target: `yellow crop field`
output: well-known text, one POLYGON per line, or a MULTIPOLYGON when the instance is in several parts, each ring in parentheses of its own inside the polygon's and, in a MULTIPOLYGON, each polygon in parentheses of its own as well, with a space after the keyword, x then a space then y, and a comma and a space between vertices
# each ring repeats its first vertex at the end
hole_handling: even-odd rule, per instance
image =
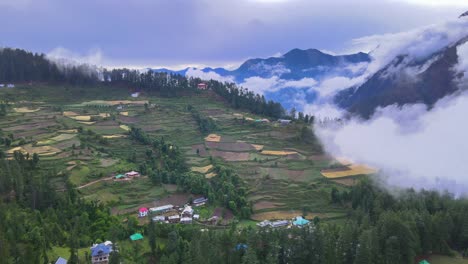
POLYGON ((297 154, 297 152, 295 151, 277 151, 269 150, 265 150, 260 153, 267 155, 283 156, 297 154))
POLYGON ((214 177, 218 175, 217 174, 213 172, 209 173, 208 172, 205 176, 206 179, 209 179, 214 177))
POLYGON ((337 171, 330 170, 326 170, 321 172, 322 175, 328 178, 339 178, 358 175, 367 174, 372 174, 377 172, 379 170, 363 165, 353 164, 348 166, 348 169, 342 170, 335 170, 337 171))
POLYGON ((191 170, 195 172, 203 173, 204 174, 208 172, 209 170, 213 168, 213 167, 210 163, 210 165, 202 167, 192 167, 191 170))
POLYGON ((59 130, 56 132, 61 133, 71 134, 78 133, 78 130, 76 129, 69 129, 67 130, 59 130))
POLYGON ((258 151, 262 151, 264 147, 264 145, 252 144, 253 147, 258 151))
POLYGON ((129 126, 125 125, 120 125, 120 128, 124 130, 129 131, 131 130, 129 126))
POLYGON ((99 113, 99 116, 103 118, 111 117, 110 116, 110 114, 108 113, 99 113))
POLYGON ((22 113, 29 113, 36 112, 40 110, 40 108, 35 109, 31 109, 26 107, 20 107, 18 108, 13 108, 15 112, 22 113))
POLYGON ((35 153, 41 156, 51 156, 61 152, 61 150, 50 146, 46 146, 34 147, 30 144, 23 146, 14 148, 7 151, 7 154, 12 154, 16 151, 20 151, 24 153, 34 154, 35 153))
POLYGON ((96 122, 83 121, 79 121, 77 122, 83 124, 88 125, 92 125, 96 123, 96 122))
POLYGON ((117 138, 121 138, 126 137, 126 135, 116 134, 112 135, 104 135, 103 138, 110 139, 117 138))
POLYGON ((63 114, 64 116, 69 117, 74 116, 78 116, 78 114, 72 111, 64 111, 63 114))
POLYGON ((129 112, 127 111, 125 112, 120 112, 119 114, 123 116, 128 116, 129 114, 129 112))
POLYGON ((205 141, 212 142, 220 142, 221 138, 222 137, 216 134, 209 134, 206 138, 205 136, 205 141))
POLYGON ((87 115, 82 115, 78 116, 71 116, 69 117, 77 121, 83 121, 87 122, 91 121, 91 116, 87 115))

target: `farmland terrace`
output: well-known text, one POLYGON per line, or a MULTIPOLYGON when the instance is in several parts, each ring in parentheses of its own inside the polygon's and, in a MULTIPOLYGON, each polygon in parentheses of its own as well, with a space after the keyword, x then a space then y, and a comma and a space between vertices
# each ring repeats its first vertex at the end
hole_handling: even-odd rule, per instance
POLYGON ((115 174, 138 169, 138 161, 146 158, 146 146, 130 138, 128 130, 132 127, 139 128, 152 138, 163 138, 182 149, 188 166, 195 173, 201 174, 209 181, 218 175, 213 170, 213 164, 221 164, 233 169, 247 183, 249 200, 253 209, 252 219, 259 221, 267 219, 286 219, 301 214, 309 218, 338 219, 345 216, 344 207, 332 205, 330 195, 332 188, 342 190, 355 183, 354 179, 360 175, 348 176, 343 171, 339 176, 328 178, 321 174, 336 166, 338 162, 322 153, 321 147, 311 132, 305 138, 297 124, 282 126, 272 122, 254 122, 266 117, 258 116, 229 107, 208 90, 189 96, 166 98, 143 94, 133 101, 127 89, 119 88, 105 90, 98 87, 63 87, 21 86, 14 89, 0 90, 0 97, 10 105, 7 116, 0 118, 1 136, 11 138, 11 144, 2 147, 11 159, 16 151, 32 154, 37 153, 41 160, 41 167, 45 169, 53 165, 57 172, 53 182, 57 189, 63 189, 67 180, 79 188, 79 193, 86 199, 97 200, 111 204, 116 212, 132 212, 141 206, 172 195, 186 195, 172 185, 153 185, 147 176, 130 181, 114 181, 109 178, 115 174), (188 109, 189 105, 215 122, 216 128, 208 133, 201 133, 196 121, 188 109))

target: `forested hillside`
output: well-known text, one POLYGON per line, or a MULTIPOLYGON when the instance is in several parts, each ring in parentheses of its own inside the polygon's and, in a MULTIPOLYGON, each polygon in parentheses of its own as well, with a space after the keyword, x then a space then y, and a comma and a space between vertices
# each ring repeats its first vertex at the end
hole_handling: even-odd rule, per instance
POLYGON ((95 83, 98 79, 98 73, 94 67, 87 65, 60 65, 47 59, 44 54, 32 53, 20 49, 2 48, 0 51, 0 83, 8 82, 15 83, 45 82, 58 83, 63 82, 75 84, 95 83))

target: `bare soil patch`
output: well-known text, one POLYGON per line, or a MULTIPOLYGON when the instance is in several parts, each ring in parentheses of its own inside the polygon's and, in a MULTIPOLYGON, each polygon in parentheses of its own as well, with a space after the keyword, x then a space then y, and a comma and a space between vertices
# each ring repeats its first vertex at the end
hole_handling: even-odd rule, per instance
POLYGON ((232 143, 220 142, 206 142, 206 146, 210 148, 215 149, 231 151, 248 151, 255 150, 255 149, 251 144, 244 142, 236 142, 232 143))
POLYGON ((209 152, 211 153, 211 155, 215 157, 220 157, 226 160, 227 161, 245 161, 249 160, 249 153, 243 152, 233 152, 223 151, 213 150, 209 152))
POLYGON ((191 147, 194 155, 195 154, 197 153, 197 148, 199 152, 199 154, 200 156, 205 157, 209 154, 207 152, 204 144, 195 144, 197 145, 192 145, 192 147, 191 147))
POLYGON ((205 141, 210 142, 220 142, 221 140, 221 136, 220 136, 216 134, 209 134, 206 138, 205 136, 205 141))
POLYGON ((138 117, 126 116, 121 116, 120 115, 119 120, 125 123, 127 123, 131 124, 136 123, 140 121, 138 117))

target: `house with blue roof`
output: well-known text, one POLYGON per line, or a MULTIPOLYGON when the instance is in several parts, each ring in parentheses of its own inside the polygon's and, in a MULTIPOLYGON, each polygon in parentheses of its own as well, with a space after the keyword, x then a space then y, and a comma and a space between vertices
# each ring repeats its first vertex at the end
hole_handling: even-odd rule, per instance
POLYGON ((297 216, 299 217, 296 217, 295 221, 293 221, 293 225, 296 226, 302 226, 306 225, 310 223, 310 221, 305 219, 301 216, 297 216))
POLYGON ((59 257, 55 263, 56 264, 67 264, 67 260, 61 257, 59 257))
POLYGON ((91 247, 91 253, 92 263, 95 264, 107 264, 109 261, 109 257, 111 252, 113 251, 112 246, 112 242, 108 241, 106 241, 106 242, 98 244, 93 245, 93 247, 91 247))

